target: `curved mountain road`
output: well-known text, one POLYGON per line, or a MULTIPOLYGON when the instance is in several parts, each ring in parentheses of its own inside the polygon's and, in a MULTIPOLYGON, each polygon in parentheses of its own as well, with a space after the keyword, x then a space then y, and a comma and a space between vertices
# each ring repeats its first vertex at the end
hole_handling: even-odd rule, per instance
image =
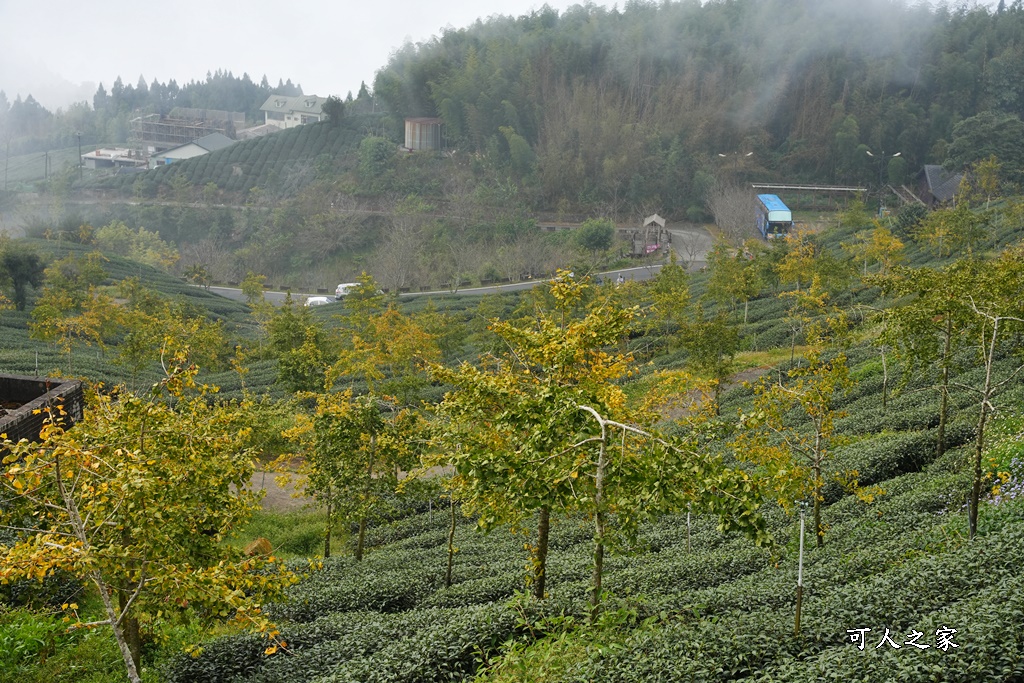
MULTIPOLYGON (((668 230, 672 236, 671 247, 676 255, 677 262, 686 265, 690 272, 699 270, 706 265, 706 256, 712 247, 714 240, 710 233, 702 227, 673 227, 668 230)), ((447 289, 399 293, 400 299, 423 296, 449 296, 453 295, 476 296, 529 289, 548 281, 542 278, 534 280, 505 284, 465 288, 461 288, 454 292, 447 289)), ((605 271, 593 275, 606 280, 616 280, 620 275, 626 280, 644 281, 653 278, 660 270, 663 264, 652 264, 643 266, 605 271)), ((242 301, 246 299, 240 288, 232 287, 210 286, 209 291, 231 299, 242 301)), ((264 291, 265 299, 276 305, 281 305, 287 296, 285 291, 264 291)), ((306 296, 315 296, 314 293, 292 292, 293 299, 298 302, 304 301, 306 296)))

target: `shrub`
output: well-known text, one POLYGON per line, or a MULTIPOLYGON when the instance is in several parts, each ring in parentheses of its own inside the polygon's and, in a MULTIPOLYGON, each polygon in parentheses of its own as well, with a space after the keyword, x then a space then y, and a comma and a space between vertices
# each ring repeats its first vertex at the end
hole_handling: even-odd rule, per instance
POLYGON ((43 581, 27 580, 19 580, 8 584, 0 585, 0 602, 11 605, 35 608, 60 606, 64 603, 73 601, 83 590, 83 583, 72 574, 63 570, 58 570, 47 574, 43 581))

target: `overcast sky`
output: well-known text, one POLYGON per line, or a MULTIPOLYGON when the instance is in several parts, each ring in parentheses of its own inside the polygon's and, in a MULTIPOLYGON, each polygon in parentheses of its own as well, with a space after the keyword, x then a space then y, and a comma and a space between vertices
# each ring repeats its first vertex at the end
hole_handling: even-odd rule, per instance
MULTIPOLYGON (((273 86, 281 79, 300 84, 306 94, 345 96, 350 91, 356 93, 362 80, 371 86, 376 71, 386 65, 390 53, 408 41, 421 42, 439 34, 445 27, 462 28, 494 14, 521 16, 546 4, 541 0, 353 0, 316 0, 301 2, 250 0, 244 3, 201 0, 0 0, 0 86, 10 101, 31 94, 49 110, 77 101, 91 101, 100 82, 108 89, 119 75, 126 84, 136 85, 141 74, 148 83, 199 80, 219 68, 240 76, 246 72, 256 82, 265 74, 273 86)), ((547 4, 560 11, 584 0, 548 0, 547 4)), ((994 6, 998 0, 953 0, 950 4, 968 3, 994 6)), ((623 5, 625 1, 597 0, 594 4, 601 6, 623 5)))
MULTIPOLYGON (((126 84, 136 85, 141 74, 148 83, 199 80, 218 68, 259 81, 265 74, 273 86, 281 79, 302 85, 305 94, 344 96, 365 81, 371 88, 375 72, 386 64, 390 53, 409 40, 416 44, 438 34, 447 26, 462 28, 478 19, 498 14, 520 16, 545 5, 542 0, 447 0, 441 3, 422 0, 360 0, 289 2, 255 0, 239 3, 210 0, 100 0, 93 2, 62 0, 0 0, 0 86, 10 101, 31 94, 49 110, 76 101, 91 101, 99 82, 108 89, 119 75, 126 84)), ((548 0, 547 4, 560 11, 579 1, 548 0)))

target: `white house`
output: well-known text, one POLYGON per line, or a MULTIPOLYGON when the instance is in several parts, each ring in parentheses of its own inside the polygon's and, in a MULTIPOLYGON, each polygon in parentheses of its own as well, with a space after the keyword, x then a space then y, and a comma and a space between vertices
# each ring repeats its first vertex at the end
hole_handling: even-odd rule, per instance
POLYGON ((133 150, 128 148, 101 148, 81 155, 85 167, 93 169, 121 167, 134 167, 145 166, 145 160, 133 150))
POLYGON ((236 141, 220 133, 212 133, 182 145, 161 152, 150 157, 150 169, 162 165, 166 165, 175 162, 199 156, 234 145, 236 141))
POLYGON ((265 112, 265 124, 284 129, 320 121, 326 118, 326 114, 322 111, 322 106, 326 99, 313 95, 307 95, 291 97, 279 95, 271 95, 259 110, 265 112))

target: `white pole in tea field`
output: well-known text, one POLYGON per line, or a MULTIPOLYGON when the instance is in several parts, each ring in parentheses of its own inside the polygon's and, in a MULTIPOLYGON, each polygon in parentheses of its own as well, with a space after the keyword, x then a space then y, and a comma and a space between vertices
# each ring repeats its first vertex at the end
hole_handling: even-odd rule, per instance
POLYGON ((800 621, 802 601, 803 585, 802 577, 803 569, 803 560, 806 501, 801 501, 800 506, 800 527, 799 544, 798 567, 798 575, 796 601, 795 624, 794 634, 799 634, 800 630, 800 621))

